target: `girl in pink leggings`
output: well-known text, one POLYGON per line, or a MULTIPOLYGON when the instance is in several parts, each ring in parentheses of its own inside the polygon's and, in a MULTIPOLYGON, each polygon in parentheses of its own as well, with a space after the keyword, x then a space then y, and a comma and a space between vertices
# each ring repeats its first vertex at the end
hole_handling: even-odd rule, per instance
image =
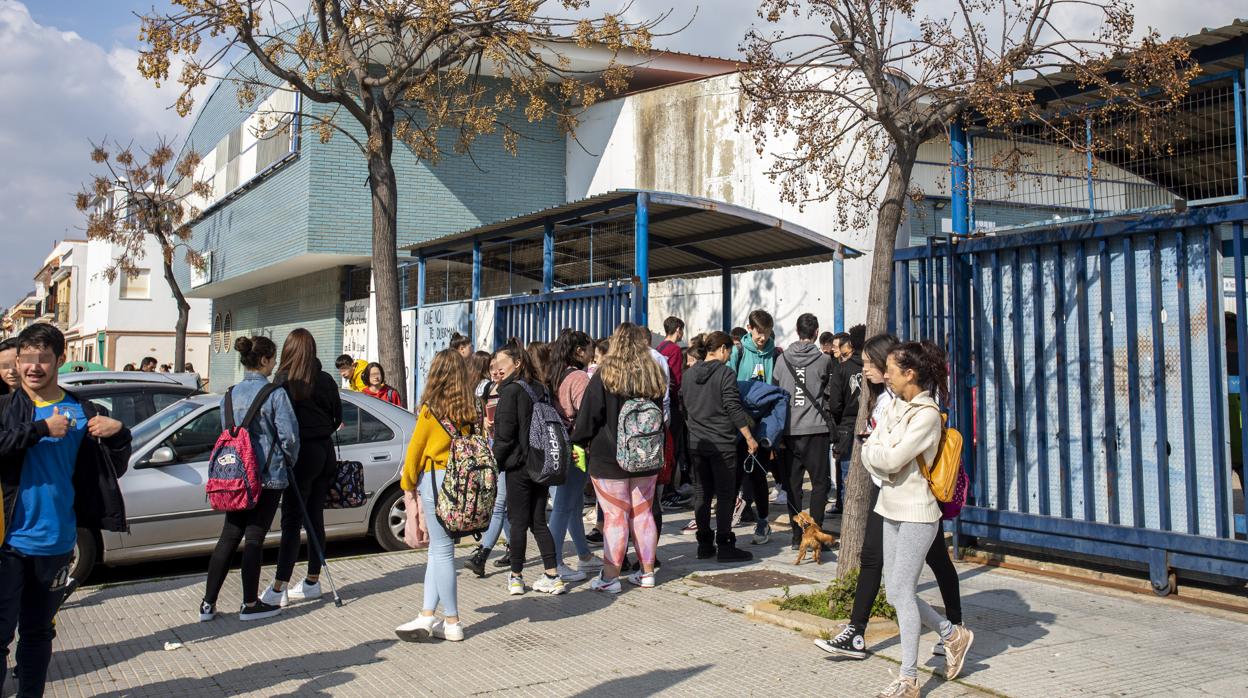
POLYGON ((662 399, 666 389, 666 381, 658 365, 649 357, 648 346, 635 325, 623 322, 613 335, 608 353, 588 383, 570 436, 573 443, 588 451, 588 468, 603 514, 604 563, 601 573, 589 584, 592 590, 618 594, 622 588, 618 578, 631 531, 643 568, 628 577, 630 582, 646 589, 655 585, 654 566, 658 534, 652 511, 656 480, 663 463, 662 399))

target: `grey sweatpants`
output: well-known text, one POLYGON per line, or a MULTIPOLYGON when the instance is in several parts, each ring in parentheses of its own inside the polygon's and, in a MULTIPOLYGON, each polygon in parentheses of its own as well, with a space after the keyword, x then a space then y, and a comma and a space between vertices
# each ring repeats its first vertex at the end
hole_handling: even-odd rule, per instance
POLYGON ((954 630, 952 624, 916 595, 916 586, 929 549, 940 528, 940 521, 928 523, 900 522, 883 518, 883 572, 888 601, 896 610, 901 637, 902 658, 900 676, 917 679, 917 664, 921 624, 937 631, 946 640, 954 630))

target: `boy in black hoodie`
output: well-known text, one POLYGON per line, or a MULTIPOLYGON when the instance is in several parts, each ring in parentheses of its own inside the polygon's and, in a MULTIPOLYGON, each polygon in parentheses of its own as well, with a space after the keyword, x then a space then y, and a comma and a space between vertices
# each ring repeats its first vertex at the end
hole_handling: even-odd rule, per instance
POLYGON ((862 351, 865 341, 865 325, 859 324, 849 330, 848 341, 852 354, 834 369, 827 386, 826 404, 834 423, 832 450, 837 462, 837 502, 834 512, 841 513, 844 508, 844 487, 852 454, 855 427, 860 400, 863 366, 862 351))

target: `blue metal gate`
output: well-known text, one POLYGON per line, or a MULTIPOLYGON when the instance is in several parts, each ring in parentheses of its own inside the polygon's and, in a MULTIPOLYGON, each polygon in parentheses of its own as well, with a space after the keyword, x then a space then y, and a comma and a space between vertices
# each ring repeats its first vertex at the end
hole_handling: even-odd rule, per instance
MULTIPOLYGON (((953 379, 952 420, 968 437, 964 455, 972 481, 972 498, 954 533, 1145 564, 1159 593, 1170 589, 1172 568, 1248 579, 1248 543, 1236 535, 1243 522, 1234 509, 1229 409, 1228 390, 1227 346, 1223 316, 1223 253, 1233 257, 1238 298, 1243 299, 1243 224, 1248 221, 1248 205, 1198 209, 1181 215, 1136 218, 1044 228, 986 238, 946 240, 899 251, 890 316, 901 337, 934 339, 950 352, 953 379)), ((1241 300, 1235 334, 1244 336, 1245 319, 1241 300)), ((1233 354, 1233 373, 1248 358, 1233 354)))
POLYGON ((636 311, 632 303, 633 285, 629 283, 610 283, 602 285, 566 291, 500 298, 495 301, 495 346, 502 346, 508 338, 515 337, 525 343, 533 341, 553 341, 561 329, 570 328, 581 330, 596 338, 607 337, 620 322, 634 318, 636 311))

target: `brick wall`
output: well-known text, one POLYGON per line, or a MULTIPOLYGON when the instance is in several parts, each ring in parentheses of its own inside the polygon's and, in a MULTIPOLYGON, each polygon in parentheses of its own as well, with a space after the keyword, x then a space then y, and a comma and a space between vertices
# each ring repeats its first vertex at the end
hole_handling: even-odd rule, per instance
POLYGON ((230 313, 232 321, 231 345, 212 353, 210 375, 213 392, 221 392, 241 378, 243 370, 232 347, 232 340, 240 336, 260 334, 270 337, 278 346, 279 357, 282 343, 289 332, 299 326, 308 329, 317 341, 318 355, 326 369, 333 375, 333 361, 341 353, 342 337, 341 317, 342 313, 341 287, 343 270, 331 269, 259 287, 218 299, 214 303, 214 315, 230 313))

